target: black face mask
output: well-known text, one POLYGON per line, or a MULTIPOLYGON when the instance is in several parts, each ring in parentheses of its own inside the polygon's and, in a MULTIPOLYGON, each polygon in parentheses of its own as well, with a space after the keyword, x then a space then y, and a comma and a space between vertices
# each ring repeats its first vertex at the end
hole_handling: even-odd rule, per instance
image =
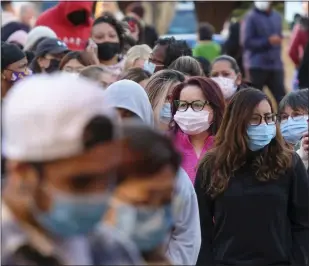
POLYGON ((118 43, 104 42, 106 43, 97 43, 98 51, 98 59, 106 61, 112 59, 114 56, 120 52, 120 44, 118 43))
POLYGON ((49 67, 44 70, 48 73, 51 73, 57 71, 58 71, 60 63, 60 61, 56 59, 51 59, 50 62, 49 67))
POLYGON ((77 26, 78 25, 85 24, 87 20, 87 14, 86 10, 78 10, 73 12, 68 15, 67 16, 67 17, 71 23, 77 26))

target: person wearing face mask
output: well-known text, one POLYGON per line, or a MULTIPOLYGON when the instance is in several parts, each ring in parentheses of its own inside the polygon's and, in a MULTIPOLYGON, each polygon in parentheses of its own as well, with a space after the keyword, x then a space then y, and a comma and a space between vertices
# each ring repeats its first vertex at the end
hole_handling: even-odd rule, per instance
MULTIPOLYGON (((166 254, 171 261, 176 265, 195 265, 197 260, 198 254, 200 248, 201 240, 197 200, 192 183, 189 177, 182 167, 178 171, 177 186, 177 190, 182 199, 183 205, 178 215, 176 215, 174 228, 171 234, 166 254)), ((171 105, 170 103, 172 94, 174 87, 185 80, 185 76, 180 72, 173 70, 163 70, 154 74, 146 86, 147 93, 154 112, 155 122, 155 127, 164 132, 168 132, 168 126, 172 118, 171 105)))
POLYGON ((23 79, 28 76, 32 75, 32 71, 28 67, 28 62, 25 53, 18 47, 14 44, 10 44, 1 42, 1 99, 3 99, 7 93, 11 88, 14 84, 16 82, 23 79))
POLYGON ((202 243, 197 266, 212 265, 287 265, 306 265, 309 259, 309 180, 304 165, 296 153, 286 148, 270 101, 264 93, 256 89, 249 88, 240 91, 232 98, 227 107, 219 130, 216 136, 216 146, 206 154, 199 166, 195 183, 195 188, 198 199, 202 234, 202 243))
POLYGON ((175 87, 178 84, 185 81, 185 76, 181 72, 174 70, 161 70, 153 75, 150 79, 145 89, 148 95, 154 114, 154 118, 156 127, 164 131, 168 131, 169 127, 169 123, 170 123, 172 119, 171 104, 172 94, 175 87))
POLYGON ((121 22, 116 20, 114 17, 105 15, 96 19, 93 24, 91 34, 91 38, 97 47, 96 50, 99 63, 109 69, 114 73, 118 75, 122 72, 124 66, 124 62, 122 54, 124 43, 125 28, 121 22))
POLYGON ((170 124, 170 129, 174 138, 175 144, 181 152, 183 157, 182 167, 187 172, 193 184, 196 176, 196 168, 200 159, 202 158, 207 151, 213 147, 214 141, 214 137, 219 129, 225 107, 224 97, 217 83, 208 78, 200 77, 192 77, 175 87, 171 100, 172 108, 172 116, 173 118, 170 124))
POLYGON ((214 59, 213 63, 211 64, 210 71, 210 76, 220 87, 226 101, 229 101, 232 96, 238 91, 243 88, 249 87, 248 86, 247 82, 243 81, 241 72, 239 66, 234 58, 227 55, 223 55, 214 59))
POLYGON ((272 8, 272 2, 254 1, 254 7, 246 16, 242 24, 241 41, 243 49, 243 59, 245 71, 250 79, 255 88, 263 90, 265 84, 270 90, 278 104, 281 101, 285 94, 284 81, 284 74, 283 65, 281 57, 281 47, 283 38, 282 31, 282 19, 280 14, 272 8))
POLYGON ((153 63, 149 62, 149 58, 152 51, 152 49, 148 46, 144 44, 142 45, 137 45, 130 48, 126 54, 124 65, 124 70, 126 71, 130 69, 130 68, 137 67, 143 68, 143 69, 151 74, 153 74, 155 69, 155 65, 153 63))
POLYGON ((66 43, 70 50, 83 50, 87 47, 88 39, 90 35, 93 21, 92 17, 92 7, 94 3, 93 1, 79 1, 73 2, 64 0, 60 0, 58 4, 53 7, 48 9, 41 14, 38 18, 36 22, 35 26, 46 26, 53 30, 56 34, 59 39, 66 43))
POLYGON ((150 62, 155 65, 155 69, 154 72, 156 72, 167 68, 178 58, 182 56, 192 56, 192 50, 185 41, 181 40, 177 40, 173 37, 169 37, 171 38, 162 38, 157 41, 149 59, 149 63, 150 62))
POLYGON ((7 158, 7 173, 5 186, 2 192, 3 199, 2 204, 2 263, 12 265, 141 265, 142 261, 134 244, 111 228, 98 226, 107 211, 111 195, 118 183, 115 174, 116 170, 122 165, 130 164, 136 157, 119 137, 118 128, 114 123, 116 115, 114 111, 102 107, 106 105, 102 89, 95 84, 66 73, 58 73, 52 75, 40 74, 19 83, 11 89, 6 98, 3 109, 4 153, 7 158))
POLYGON ((308 166, 308 153, 305 152, 302 147, 305 142, 308 141, 308 125, 309 109, 308 105, 309 97, 309 89, 306 89, 294 92, 291 92, 285 96, 282 100, 279 105, 279 115, 280 127, 282 135, 289 146, 293 149, 297 150, 303 161, 306 166, 308 166))
POLYGON ((115 227, 130 237, 139 249, 148 265, 156 265, 161 264, 168 265, 172 265, 165 256, 165 247, 167 239, 174 225, 175 216, 179 210, 178 206, 177 194, 175 190, 176 176, 181 160, 180 154, 176 151, 168 137, 158 132, 154 131, 146 125, 127 120, 123 122, 123 136, 127 139, 129 146, 137 152, 143 154, 142 160, 137 163, 124 166, 119 173, 123 181, 116 189, 114 195, 110 210, 105 221, 107 223, 115 227))
POLYGON ((40 42, 35 52, 35 57, 32 62, 30 67, 34 73, 51 73, 59 70, 60 63, 62 59, 69 50, 65 43, 55 38, 47 38, 40 42))

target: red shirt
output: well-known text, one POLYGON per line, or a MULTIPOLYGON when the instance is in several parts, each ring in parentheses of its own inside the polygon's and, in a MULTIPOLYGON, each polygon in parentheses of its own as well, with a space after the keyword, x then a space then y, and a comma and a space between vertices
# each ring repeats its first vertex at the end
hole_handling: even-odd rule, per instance
POLYGON ((70 50, 84 50, 86 47, 89 38, 90 38, 93 19, 91 18, 92 6, 94 2, 78 1, 61 1, 55 6, 47 10, 40 15, 36 23, 36 26, 46 26, 52 29, 56 33, 58 38, 65 42, 70 50), (77 26, 68 20, 67 15, 73 12, 80 10, 86 10, 88 16, 87 21, 83 24, 77 26))
POLYGON ((304 51, 305 48, 309 38, 309 34, 307 30, 303 29, 301 25, 297 24, 296 26, 295 24, 291 37, 289 51, 289 55, 292 60, 297 67, 300 63, 302 59, 304 51))

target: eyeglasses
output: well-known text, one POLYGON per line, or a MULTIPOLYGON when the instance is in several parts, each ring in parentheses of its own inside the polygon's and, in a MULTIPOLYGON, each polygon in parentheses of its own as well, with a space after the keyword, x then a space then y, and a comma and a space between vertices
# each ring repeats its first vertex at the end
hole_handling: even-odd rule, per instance
POLYGON ((277 119, 277 115, 275 114, 266 114, 262 116, 263 115, 258 114, 254 114, 251 119, 250 121, 250 125, 255 126, 257 126, 261 124, 263 120, 264 120, 267 125, 271 125, 276 123, 277 119))
POLYGON ((309 122, 308 119, 308 115, 304 114, 294 115, 296 116, 289 116, 286 114, 282 114, 278 116, 278 119, 281 124, 283 124, 287 122, 289 118, 290 117, 294 121, 299 121, 305 119, 309 122))
POLYGON ((186 101, 183 101, 178 100, 174 101, 177 107, 177 110, 181 112, 184 112, 190 107, 196 112, 202 111, 204 109, 205 105, 209 105, 211 104, 207 101, 202 101, 200 100, 194 101, 190 103, 186 101))

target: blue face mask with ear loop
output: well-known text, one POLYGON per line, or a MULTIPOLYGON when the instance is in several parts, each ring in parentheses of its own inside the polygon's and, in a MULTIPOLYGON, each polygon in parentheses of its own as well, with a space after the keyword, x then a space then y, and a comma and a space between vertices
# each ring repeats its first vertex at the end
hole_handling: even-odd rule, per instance
POLYGON ((300 119, 292 119, 290 116, 288 119, 285 123, 281 123, 280 126, 281 132, 286 142, 287 142, 294 145, 299 141, 300 141, 304 133, 308 132, 308 116, 304 116, 300 119))
POLYGON ((111 195, 110 191, 98 194, 82 195, 74 195, 63 192, 53 187, 51 197, 52 202, 49 210, 45 212, 41 211, 34 205, 32 209, 33 214, 38 223, 45 229, 54 235, 61 237, 69 237, 81 235, 85 235, 93 230, 97 224, 101 221, 108 209, 109 205, 110 195, 111 195))
POLYGON ((152 75, 154 73, 156 66, 156 65, 151 62, 149 62, 148 60, 144 62, 144 64, 143 69, 148 72, 152 75))
POLYGON ((249 140, 248 145, 250 150, 252 151, 256 151, 261 149, 268 145, 271 141, 276 135, 276 124, 272 124, 268 125, 265 123, 266 124, 261 124, 257 126, 249 125, 247 129, 247 133, 249 140))
POLYGON ((170 103, 164 103, 160 112, 160 120, 162 123, 169 124, 172 118, 171 105, 170 103))

